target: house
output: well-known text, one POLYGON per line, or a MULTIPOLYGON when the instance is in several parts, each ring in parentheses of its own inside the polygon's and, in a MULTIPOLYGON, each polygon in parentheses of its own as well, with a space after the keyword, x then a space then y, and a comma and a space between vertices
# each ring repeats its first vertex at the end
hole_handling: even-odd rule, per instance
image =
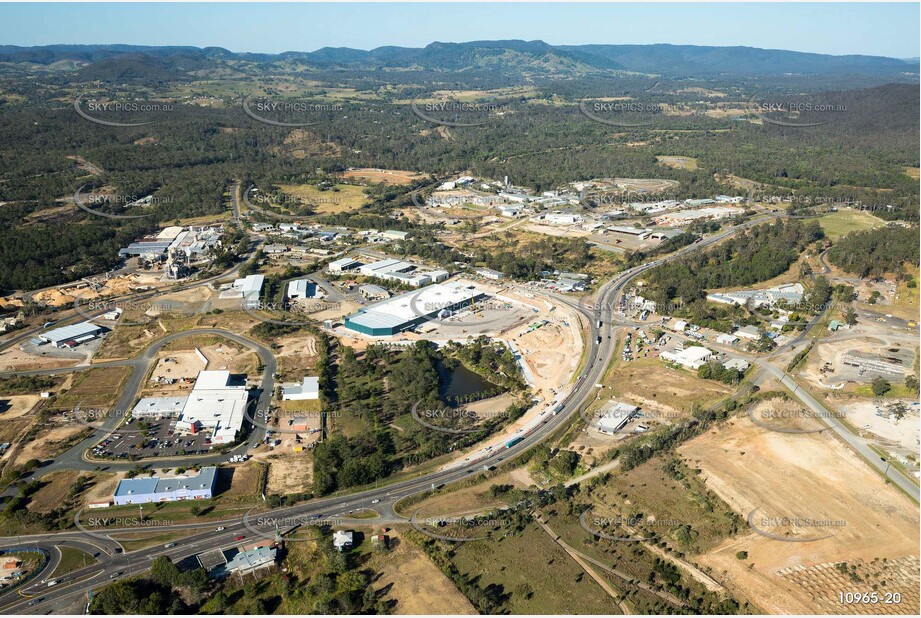
POLYGON ((380 546, 384 547, 384 548, 388 547, 389 543, 389 537, 384 534, 376 534, 371 537, 371 541, 373 545, 380 546))
POLYGON ((253 573, 259 570, 273 566, 275 563, 277 550, 272 547, 258 547, 247 551, 243 551, 236 554, 225 564, 222 570, 229 574, 246 574, 253 573))
POLYGON ((735 345, 734 344, 738 343, 739 339, 736 335, 728 334, 724 333, 717 336, 716 342, 719 344, 735 345))
POLYGON ((353 531, 348 531, 338 530, 334 532, 333 541, 334 548, 341 552, 352 547, 353 543, 353 531))
POLYGON ((304 377, 303 383, 295 383, 282 385, 282 401, 311 400, 319 399, 319 390, 318 377, 309 377, 304 377))
POLYGON ((761 332, 756 326, 752 325, 748 325, 737 330, 733 333, 738 337, 743 338, 750 340, 756 341, 761 338, 761 332))
POLYGON ((750 364, 746 360, 739 358, 734 358, 722 364, 727 369, 735 369, 741 372, 745 372, 749 368, 750 364))
POLYGON ((672 330, 676 332, 684 332, 688 327, 688 323, 683 320, 676 320, 671 327, 672 330))

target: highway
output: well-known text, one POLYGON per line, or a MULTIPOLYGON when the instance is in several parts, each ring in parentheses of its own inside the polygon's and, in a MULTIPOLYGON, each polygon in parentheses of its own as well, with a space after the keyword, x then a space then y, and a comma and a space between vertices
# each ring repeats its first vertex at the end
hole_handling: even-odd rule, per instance
MULTIPOLYGON (((584 306, 567 297, 553 295, 581 313, 590 323, 586 360, 569 393, 561 402, 562 407, 557 414, 546 413, 544 420, 524 435, 521 442, 508 449, 499 441, 481 458, 462 466, 425 473, 416 477, 347 494, 312 500, 299 505, 261 512, 258 516, 299 521, 312 516, 327 518, 335 517, 346 525, 348 512, 364 509, 374 509, 380 513, 380 519, 359 519, 355 525, 388 522, 409 522, 407 515, 394 512, 394 505, 401 499, 479 475, 487 468, 506 464, 546 439, 572 421, 582 407, 595 398, 595 384, 600 381, 615 352, 615 331, 623 327, 612 318, 620 296, 634 279, 655 266, 721 241, 742 230, 777 217, 777 215, 756 219, 704 239, 677 252, 623 272, 601 287, 592 306, 584 306)), ((242 544, 235 538, 243 534, 249 542, 258 539, 253 530, 270 535, 275 527, 248 525, 239 517, 220 522, 197 523, 157 527, 158 531, 199 529, 202 530, 178 541, 175 548, 159 546, 126 553, 108 545, 98 554, 96 564, 68 575, 54 587, 53 594, 44 594, 42 601, 29 605, 30 600, 9 593, 0 597, 0 610, 4 613, 45 613, 70 607, 91 586, 97 587, 111 579, 130 576, 145 571, 156 556, 166 555, 176 562, 206 549, 235 547, 242 544), (225 530, 215 531, 215 525, 222 525, 225 530)), ((3 547, 92 539, 105 544, 112 541, 100 533, 71 531, 28 537, 11 537, 3 539, 3 547)), ((157 350, 171 340, 199 332, 191 331, 163 338, 131 362, 137 363, 132 382, 120 398, 119 405, 127 409, 157 350)), ((275 361, 270 350, 250 340, 226 331, 207 329, 207 333, 216 333, 256 349, 266 366, 259 405, 261 409, 267 408, 271 397, 271 377, 275 371, 275 361)), ((75 460, 76 447, 60 460, 41 470, 41 475, 56 467, 84 466, 87 462, 75 460)), ((771 365, 764 363, 766 370, 783 373, 771 365)), ((83 449, 95 442, 95 438, 78 446, 83 449)), ((167 459, 153 462, 156 466, 168 465, 167 459)), ((194 460, 207 464, 209 458, 201 457, 194 460)))

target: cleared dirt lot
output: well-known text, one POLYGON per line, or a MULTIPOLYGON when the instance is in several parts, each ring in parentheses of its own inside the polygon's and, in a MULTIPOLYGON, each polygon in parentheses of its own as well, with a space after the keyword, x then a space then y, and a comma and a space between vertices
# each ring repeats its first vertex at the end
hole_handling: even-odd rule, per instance
POLYGON ((254 458, 269 464, 269 469, 266 489, 267 493, 283 495, 309 491, 312 485, 312 457, 305 451, 300 453, 282 454, 277 451, 268 451, 266 456, 257 453, 254 458))
POLYGON ((730 392, 730 388, 716 381, 700 379, 688 370, 670 368, 661 361, 651 358, 639 358, 633 361, 618 363, 613 371, 605 377, 604 384, 612 387, 613 395, 619 399, 625 399, 634 403, 645 410, 661 413, 664 418, 681 418, 675 412, 690 412, 692 404, 703 407, 720 399, 730 392))
MULTIPOLYGON (((818 579, 809 587, 788 573, 830 563, 917 557, 919 526, 917 506, 891 486, 887 486, 861 459, 824 432, 794 435, 761 429, 744 415, 683 445, 680 450, 692 467, 700 468, 708 487, 745 519, 757 509, 752 521, 762 531, 799 542, 785 542, 753 531, 730 539, 695 559, 711 568, 714 576, 739 595, 770 613, 819 613, 833 611, 848 613, 856 608, 837 605, 838 593, 868 589, 868 584, 849 581, 843 590, 835 581, 818 579), (779 525, 775 518, 809 518, 826 522, 819 525, 779 525), (744 559, 737 558, 738 551, 748 552, 744 559)), ((900 613, 917 613, 917 601, 913 607, 902 604, 900 613)), ((913 584, 916 591, 919 583, 916 569, 913 584)))
POLYGON ((342 175, 343 178, 352 179, 357 179, 371 184, 384 183, 390 185, 405 185, 425 177, 421 173, 403 170, 396 170, 365 168, 359 168, 346 171, 342 175))
POLYGON ((448 615, 452 614, 471 615, 477 614, 473 606, 456 588, 452 583, 421 550, 391 531, 391 544, 395 546, 390 552, 373 560, 373 567, 381 572, 373 585, 375 590, 387 590, 386 599, 396 600, 396 604, 389 613, 400 615, 448 615))

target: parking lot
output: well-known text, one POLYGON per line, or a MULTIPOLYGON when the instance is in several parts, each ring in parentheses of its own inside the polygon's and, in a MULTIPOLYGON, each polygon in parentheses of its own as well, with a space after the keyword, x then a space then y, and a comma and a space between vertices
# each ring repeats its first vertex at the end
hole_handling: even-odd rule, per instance
POLYGON ((194 435, 180 435, 174 431, 176 420, 166 418, 162 419, 133 419, 125 424, 116 432, 98 444, 91 453, 97 458, 136 459, 208 454, 212 449, 209 434, 204 432, 194 435))

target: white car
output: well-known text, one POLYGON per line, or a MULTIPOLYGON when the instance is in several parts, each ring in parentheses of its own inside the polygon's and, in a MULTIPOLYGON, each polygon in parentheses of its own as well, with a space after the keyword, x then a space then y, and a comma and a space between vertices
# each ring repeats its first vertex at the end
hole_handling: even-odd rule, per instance
POLYGON ((216 532, 220 532, 225 530, 225 527, 221 526, 217 528, 216 527, 216 532))
POLYGON ((380 499, 375 499, 371 501, 371 504, 376 504, 380 502, 380 499))

